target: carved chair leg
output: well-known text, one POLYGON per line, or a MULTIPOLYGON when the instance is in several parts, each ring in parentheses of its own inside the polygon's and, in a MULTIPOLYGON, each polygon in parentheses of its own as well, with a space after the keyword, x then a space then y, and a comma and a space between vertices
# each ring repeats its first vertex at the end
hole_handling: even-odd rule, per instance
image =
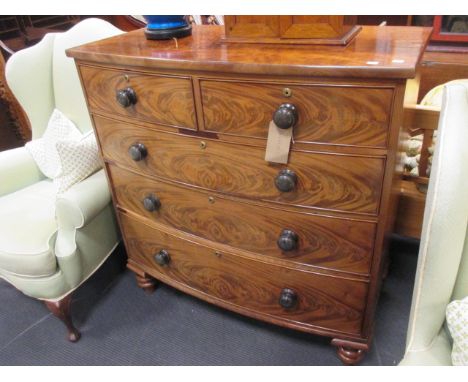
POLYGON ((153 278, 145 273, 143 275, 137 274, 136 275, 137 285, 141 288, 147 293, 153 293, 155 290, 157 286, 157 281, 153 278))
POLYGON ((349 341, 342 340, 338 339, 333 339, 331 343, 332 345, 337 347, 337 354, 340 360, 346 365, 355 365, 362 361, 368 350, 368 345, 366 344, 349 341))
POLYGON ((78 331, 73 324, 70 312, 71 299, 71 295, 68 295, 61 300, 57 301, 44 301, 48 309, 65 324, 68 332, 68 340, 72 342, 76 342, 80 339, 81 335, 79 331, 78 331))

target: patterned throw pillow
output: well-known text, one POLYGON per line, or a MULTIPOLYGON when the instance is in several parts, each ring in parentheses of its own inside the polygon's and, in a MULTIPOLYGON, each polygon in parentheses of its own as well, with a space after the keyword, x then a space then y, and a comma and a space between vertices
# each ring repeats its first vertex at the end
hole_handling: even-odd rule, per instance
POLYGON ((59 156, 61 172, 54 179, 54 183, 57 187, 58 193, 62 193, 69 189, 72 185, 81 181, 102 167, 99 155, 97 143, 95 137, 94 132, 91 131, 77 141, 69 140, 64 140, 56 142, 56 148, 59 156))
POLYGON ((446 314, 448 327, 453 340, 452 357, 452 363, 456 366, 468 366, 468 297, 463 298, 465 299, 452 301, 447 307, 446 314))
POLYGON ((81 133, 73 123, 62 113, 57 109, 54 110, 49 120, 46 130, 41 138, 28 142, 25 146, 31 154, 42 173, 50 179, 54 179, 60 172, 60 163, 59 156, 56 149, 56 143, 61 140, 77 140, 81 138, 81 133))
POLYGON ((46 130, 41 138, 27 143, 26 147, 33 157, 39 168, 47 177, 54 180, 58 193, 62 193, 69 189, 72 185, 81 181, 102 167, 99 155, 97 143, 93 132, 82 135, 75 125, 62 113, 59 110, 55 109, 52 114, 46 130))

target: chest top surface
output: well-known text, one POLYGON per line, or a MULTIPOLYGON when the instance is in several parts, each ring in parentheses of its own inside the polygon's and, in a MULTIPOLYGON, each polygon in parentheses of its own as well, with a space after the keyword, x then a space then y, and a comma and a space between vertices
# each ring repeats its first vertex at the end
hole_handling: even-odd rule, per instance
POLYGON ((383 27, 365 26, 353 41, 346 46, 267 44, 236 43, 223 41, 224 31, 223 26, 194 26, 192 36, 180 39, 177 43, 173 40, 147 40, 142 29, 67 50, 67 55, 78 60, 108 65, 119 65, 181 71, 211 71, 260 75, 345 77, 384 78, 411 78, 415 76, 417 65, 426 45, 432 28, 416 27, 383 27))

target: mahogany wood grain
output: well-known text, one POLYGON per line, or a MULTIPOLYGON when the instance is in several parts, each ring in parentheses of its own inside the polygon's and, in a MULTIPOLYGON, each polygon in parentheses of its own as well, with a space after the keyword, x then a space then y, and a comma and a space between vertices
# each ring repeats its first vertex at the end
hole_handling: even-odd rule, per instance
POLYGON ((260 37, 280 37, 280 21, 279 16, 274 17, 262 15, 239 15, 237 16, 225 16, 224 20, 225 22, 226 37, 252 37, 257 39, 260 37))
POLYGON ((358 33, 361 28, 355 25, 357 20, 357 16, 344 16, 336 15, 332 16, 322 15, 284 15, 280 16, 276 15, 237 15, 235 16, 225 16, 225 37, 222 41, 233 42, 251 43, 302 44, 321 44, 346 45, 358 33))
POLYGON ((104 64, 151 68, 159 70, 208 71, 236 73, 293 76, 352 77, 365 78, 392 78, 396 79, 414 77, 417 64, 426 45, 432 28, 416 27, 385 27, 365 26, 352 42, 345 47, 309 45, 281 46, 270 44, 234 44, 222 43, 221 39, 224 35, 223 26, 193 26, 192 36, 178 40, 178 44, 171 40, 146 40, 143 29, 67 50, 67 54, 78 60, 104 64))
POLYGON ((102 147, 104 158, 151 176, 156 176, 229 194, 267 202, 308 207, 324 210, 349 212, 374 215, 378 213, 384 162, 383 157, 367 157, 315 152, 291 151, 288 166, 270 163, 264 161, 265 149, 238 145, 205 138, 189 137, 162 132, 101 117, 94 115, 94 123, 102 147), (298 184, 293 192, 280 192, 275 186, 274 180, 282 168, 292 169, 298 176, 298 184), (136 143, 144 144, 148 152, 145 159, 137 162, 133 161, 128 153, 129 147, 136 143))
POLYGON ((297 271, 252 260, 224 252, 173 236, 138 222, 122 214, 120 219, 125 237, 130 261, 135 261, 154 277, 175 287, 188 286, 192 294, 204 299, 210 297, 242 310, 244 314, 255 313, 264 317, 267 321, 274 317, 278 323, 286 324, 291 322, 313 332, 315 326, 359 336, 362 322, 363 300, 367 290, 367 283, 297 271), (291 288, 297 293, 298 299, 297 306, 289 311, 282 308, 278 301, 283 288, 291 288), (168 250, 170 261, 166 266, 157 265, 153 256, 162 249, 168 250))
POLYGON ((188 233, 213 241, 267 256, 302 264, 368 275, 375 232, 375 224, 362 221, 356 221, 298 213, 248 204, 222 197, 216 194, 173 185, 162 181, 155 181, 108 164, 107 168, 113 183, 117 206, 135 213, 159 224, 166 225, 188 233), (298 249, 285 253, 277 246, 277 240, 283 229, 293 230, 299 237, 298 249), (143 200, 149 195, 154 195, 160 199, 161 206, 158 211, 148 212, 143 205, 143 200))
POLYGON ((298 122, 294 129, 294 140, 298 142, 310 142, 362 146, 386 147, 389 118, 393 94, 392 88, 364 88, 344 86, 281 84, 228 81, 200 80, 205 130, 228 134, 266 138, 268 134, 268 127, 274 113, 282 103, 293 103, 298 109, 298 122), (283 91, 287 87, 293 94, 289 97, 284 96, 283 91))
POLYGON ((394 224, 398 208, 399 192, 399 182, 401 175, 398 171, 397 153, 399 145, 400 131, 403 121, 403 103, 406 83, 402 80, 397 86, 395 90, 395 98, 390 125, 389 146, 389 151, 387 156, 380 211, 380 220, 377 231, 371 269, 371 281, 367 297, 366 314, 363 325, 363 334, 370 339, 373 328, 374 316, 382 283, 382 277, 387 263, 388 253, 388 245, 389 237, 393 231, 394 224))
POLYGON ((129 71, 105 69, 81 65, 80 70, 87 97, 89 107, 91 111, 103 111, 108 113, 166 125, 196 129, 196 125, 192 85, 189 77, 183 77, 152 75, 129 71), (116 101, 116 91, 130 87, 135 91, 137 99, 136 104, 125 108, 116 101))
MULTIPOLYGON (((186 136, 197 138, 201 140, 207 138, 247 147, 259 147, 265 150, 267 141, 266 139, 246 136, 237 136, 204 131, 202 130, 194 130, 183 128, 174 129, 173 127, 147 122, 126 117, 117 116, 101 111, 98 113, 93 113, 93 117, 104 118, 134 126, 146 129, 155 130, 162 132, 177 133, 186 136)), ((342 145, 324 144, 326 143, 298 142, 296 141, 291 143, 291 151, 298 151, 325 152, 335 154, 341 154, 354 156, 373 157, 385 158, 389 148, 366 147, 342 145)), ((204 125, 198 118, 199 126, 204 125)), ((202 113, 197 113, 197 117, 202 113)))
POLYGON ((358 362, 370 346, 377 303, 387 256, 387 242, 397 210, 398 188, 397 156, 399 132, 403 122, 403 103, 406 80, 416 75, 416 68, 431 32, 431 28, 381 27, 364 27, 347 46, 320 46, 229 43, 223 41, 222 27, 195 27, 192 36, 174 41, 148 41, 141 30, 71 49, 67 51, 88 74, 81 72, 114 200, 127 249, 130 254, 128 265, 145 285, 153 277, 219 306, 279 325, 332 337, 340 358, 347 363, 358 362), (288 164, 299 176, 297 190, 286 195, 278 193, 273 183, 277 171, 285 166, 264 163, 266 127, 274 110, 282 100, 299 104, 300 117, 288 164), (135 83, 138 97, 148 95, 132 111, 116 108, 115 92, 125 74, 135 83), (292 229, 299 235, 298 247, 286 253, 278 249, 277 239, 283 229, 292 229), (300 295, 297 310, 284 311, 277 302, 282 288, 292 288, 300 295), (135 143, 144 143, 148 149, 148 156, 136 164, 128 159, 128 147, 135 143), (149 213, 141 204, 149 193, 157 194, 162 204, 158 211, 149 213), (168 266, 159 266, 152 257, 164 245, 172 259, 168 266), (282 89, 287 86, 293 90, 292 97, 283 97, 282 89))
POLYGON ((280 20, 280 34, 282 38, 295 38, 300 39, 309 38, 328 39, 341 38, 351 29, 355 26, 357 20, 357 16, 344 16, 336 15, 332 16, 326 15, 294 15, 290 16, 279 16, 280 20))

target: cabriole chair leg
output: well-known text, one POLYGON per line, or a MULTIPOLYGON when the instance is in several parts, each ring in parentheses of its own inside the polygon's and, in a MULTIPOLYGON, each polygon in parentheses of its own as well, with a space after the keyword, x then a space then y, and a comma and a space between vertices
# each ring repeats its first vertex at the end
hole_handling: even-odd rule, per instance
POLYGON ((68 340, 72 342, 76 342, 80 339, 81 335, 79 331, 74 327, 71 316, 70 311, 71 298, 71 294, 58 301, 44 301, 48 309, 65 324, 68 332, 68 340))

